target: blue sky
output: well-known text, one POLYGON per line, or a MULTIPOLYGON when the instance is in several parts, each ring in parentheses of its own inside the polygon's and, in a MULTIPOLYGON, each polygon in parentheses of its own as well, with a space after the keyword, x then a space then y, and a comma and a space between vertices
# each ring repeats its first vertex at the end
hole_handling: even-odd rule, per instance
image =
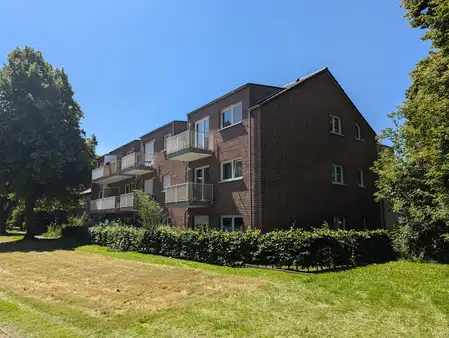
POLYGON ((148 0, 108 1, 104 0, 46 1, 2 0, 0 4, 0 58, 5 63, 7 54, 17 46, 30 45, 42 51, 45 58, 55 66, 65 68, 84 113, 83 127, 89 134, 95 133, 99 140, 98 153, 102 154, 174 119, 185 119, 186 113, 247 82, 277 85, 283 85, 320 68, 327 66, 365 117, 377 132, 390 124, 386 115, 403 101, 404 93, 410 82, 408 75, 418 60, 428 54, 429 45, 419 40, 423 32, 410 28, 399 7, 400 1, 383 0, 373 1, 347 0, 343 1, 325 0, 320 1, 280 0, 216 0, 148 0))

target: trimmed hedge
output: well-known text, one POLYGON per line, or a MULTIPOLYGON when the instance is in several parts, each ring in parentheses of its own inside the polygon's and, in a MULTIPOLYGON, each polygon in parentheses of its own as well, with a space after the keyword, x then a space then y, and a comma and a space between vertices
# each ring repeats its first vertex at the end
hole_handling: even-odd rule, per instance
POLYGON ((320 229, 309 232, 298 230, 276 231, 261 235, 259 231, 233 232, 227 232, 212 230, 183 230, 166 227, 160 227, 154 231, 145 229, 126 226, 111 227, 97 226, 88 229, 92 243, 108 247, 118 251, 132 251, 227 266, 241 266, 245 264, 254 264, 268 266, 307 268, 336 268, 387 262, 396 258, 388 231, 383 230, 363 231, 353 231, 320 229))

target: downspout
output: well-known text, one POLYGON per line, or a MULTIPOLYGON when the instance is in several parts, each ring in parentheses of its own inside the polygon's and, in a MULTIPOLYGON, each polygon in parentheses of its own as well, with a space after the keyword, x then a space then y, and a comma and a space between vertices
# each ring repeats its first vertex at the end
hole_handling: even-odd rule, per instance
POLYGON ((253 182, 252 173, 253 170, 252 165, 252 134, 251 119, 252 111, 258 108, 260 108, 260 104, 257 105, 252 107, 248 107, 248 132, 249 136, 248 138, 249 160, 249 169, 250 167, 249 174, 249 226, 252 230, 253 226, 253 191, 252 180, 253 182))

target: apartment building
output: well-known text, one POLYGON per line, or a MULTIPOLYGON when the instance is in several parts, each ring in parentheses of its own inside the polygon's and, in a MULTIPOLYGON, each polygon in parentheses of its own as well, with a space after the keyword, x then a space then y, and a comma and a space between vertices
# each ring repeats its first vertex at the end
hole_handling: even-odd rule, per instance
POLYGON ((142 189, 165 207, 173 226, 192 227, 203 224, 229 231, 250 227, 266 231, 294 226, 307 228, 327 221, 334 228, 377 228, 382 226, 381 206, 373 200, 375 176, 369 169, 377 157, 377 144, 373 130, 345 93, 328 69, 325 68, 281 87, 248 83, 187 114, 187 121, 173 121, 98 158, 98 167, 92 172, 92 189, 91 214, 97 217, 111 215, 132 219, 134 212, 134 189, 142 189))

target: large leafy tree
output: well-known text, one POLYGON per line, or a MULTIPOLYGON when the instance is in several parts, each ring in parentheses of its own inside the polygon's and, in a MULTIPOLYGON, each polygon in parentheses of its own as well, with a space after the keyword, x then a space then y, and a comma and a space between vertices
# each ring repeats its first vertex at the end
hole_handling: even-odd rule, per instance
POLYGON ((392 144, 391 150, 383 152, 380 159, 375 165, 375 171, 379 174, 378 189, 378 197, 388 199, 400 215, 402 220, 409 228, 408 238, 411 254, 423 258, 447 260, 447 243, 444 234, 449 232, 449 0, 403 0, 402 6, 407 12, 405 16, 409 19, 412 27, 426 29, 423 40, 431 40, 432 46, 429 55, 420 61, 411 73, 412 85, 407 89, 405 102, 391 116, 396 126, 383 131, 381 138, 390 140, 392 144))
POLYGON ((26 229, 27 228, 26 238, 33 238, 36 233, 34 209, 38 200, 59 200, 63 202, 73 197, 74 192, 78 190, 81 184, 88 185, 94 156, 95 138, 86 140, 85 133, 80 127, 80 120, 83 116, 83 112, 74 98, 74 93, 64 70, 55 68, 45 61, 41 53, 30 47, 17 48, 8 55, 8 61, 0 71, 0 187, 10 193, 15 193, 16 197, 25 201, 26 229))

